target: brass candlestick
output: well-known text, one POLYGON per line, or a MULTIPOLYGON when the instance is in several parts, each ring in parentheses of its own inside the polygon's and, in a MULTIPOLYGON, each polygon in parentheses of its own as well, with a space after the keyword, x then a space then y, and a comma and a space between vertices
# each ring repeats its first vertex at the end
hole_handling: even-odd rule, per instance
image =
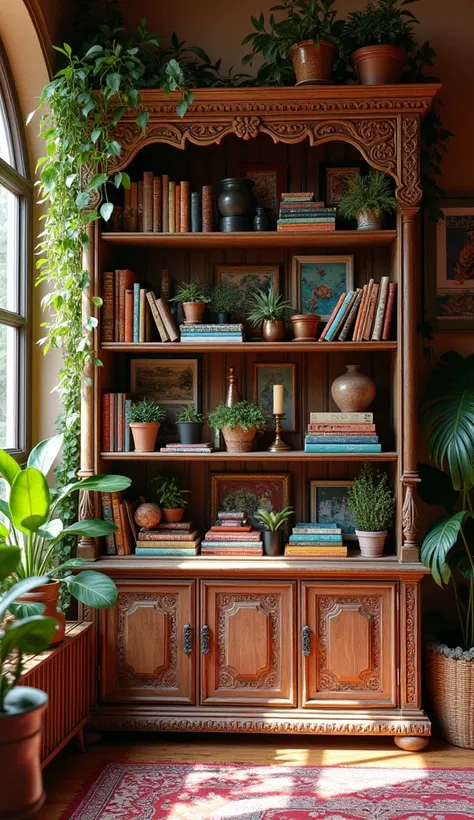
POLYGON ((268 451, 273 452, 284 452, 292 449, 281 439, 281 433, 283 424, 283 420, 286 418, 286 414, 283 413, 279 414, 273 414, 275 422, 275 439, 271 445, 268 449, 268 451))

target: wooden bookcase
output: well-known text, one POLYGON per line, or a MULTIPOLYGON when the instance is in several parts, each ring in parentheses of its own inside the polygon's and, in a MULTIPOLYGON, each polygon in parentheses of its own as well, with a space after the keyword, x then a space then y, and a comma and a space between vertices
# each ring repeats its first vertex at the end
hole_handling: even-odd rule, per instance
MULTIPOLYGON (((194 277, 210 281, 214 264, 279 264, 283 294, 292 295, 291 258, 297 253, 353 253, 356 286, 387 273, 397 284, 396 340, 383 342, 301 344, 245 342, 237 347, 218 344, 203 351, 191 345, 100 343, 98 330, 92 334, 104 368, 89 368, 82 395, 81 478, 111 470, 132 476, 135 493, 151 494, 151 477, 163 467, 178 472, 191 491, 190 515, 202 531, 209 525, 212 472, 289 472, 297 520, 309 516, 309 479, 349 479, 356 476, 363 460, 378 461, 390 474, 397 498, 396 522, 387 557, 373 562, 356 556, 343 560, 173 558, 104 557, 95 541, 83 539, 78 552, 118 582, 118 606, 98 619, 100 687, 92 721, 98 729, 116 729, 363 734, 391 734, 402 748, 421 749, 427 744, 431 724, 421 708, 420 659, 420 582, 426 570, 419 562, 416 497, 417 401, 417 326, 418 264, 417 214, 420 206, 420 124, 439 90, 439 85, 419 85, 199 90, 184 120, 176 116, 174 103, 155 91, 143 91, 143 102, 151 116, 146 134, 141 134, 130 111, 116 131, 124 150, 111 170, 127 169, 136 179, 145 168, 191 182, 191 190, 210 182, 217 193, 220 179, 233 174, 241 161, 287 162, 290 190, 318 190, 318 169, 321 161, 362 160, 394 177, 400 209, 393 229, 373 232, 340 231, 324 234, 233 233, 182 234, 102 233, 99 222, 90 227, 85 265, 91 274, 91 289, 83 304, 84 318, 99 315, 90 297, 100 293, 102 271, 132 267, 148 286, 158 290, 160 268, 168 268, 174 282, 194 277), (200 354, 204 413, 224 397, 228 367, 236 367, 242 395, 252 400, 254 362, 293 362, 297 372, 297 431, 284 436, 293 449, 283 455, 266 452, 269 441, 264 435, 261 451, 241 456, 224 452, 189 456, 101 453, 101 393, 127 390, 131 358, 200 354), (378 383, 374 412, 384 451, 376 455, 308 455, 301 451, 310 410, 331 410, 330 385, 347 363, 359 363, 378 383)), ((80 499, 80 516, 94 517, 98 500, 84 492, 80 499)))

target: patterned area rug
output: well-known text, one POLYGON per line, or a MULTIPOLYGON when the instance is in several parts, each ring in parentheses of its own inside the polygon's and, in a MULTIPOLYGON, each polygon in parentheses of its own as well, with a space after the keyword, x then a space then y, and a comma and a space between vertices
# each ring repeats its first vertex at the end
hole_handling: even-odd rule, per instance
POLYGON ((311 820, 461 820, 474 818, 474 769, 407 769, 336 767, 253 766, 243 765, 157 763, 109 763, 87 786, 63 816, 63 820, 166 820, 311 820))

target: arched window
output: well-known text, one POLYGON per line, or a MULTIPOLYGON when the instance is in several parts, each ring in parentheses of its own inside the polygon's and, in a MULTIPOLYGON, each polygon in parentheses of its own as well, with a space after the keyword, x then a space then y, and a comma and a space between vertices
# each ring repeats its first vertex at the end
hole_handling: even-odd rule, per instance
POLYGON ((11 76, 4 51, 0 45, 0 449, 6 449, 21 459, 28 447, 28 426, 27 422, 29 367, 29 328, 28 319, 31 260, 31 225, 32 185, 28 178, 28 167, 20 112, 11 76))

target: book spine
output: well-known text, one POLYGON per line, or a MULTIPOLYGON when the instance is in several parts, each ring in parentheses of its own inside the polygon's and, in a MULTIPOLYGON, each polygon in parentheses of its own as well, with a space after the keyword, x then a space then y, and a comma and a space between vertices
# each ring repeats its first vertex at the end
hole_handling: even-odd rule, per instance
POLYGON ((152 204, 153 208, 152 215, 152 226, 153 232, 161 232, 162 228, 162 202, 161 177, 153 177, 153 195, 152 204))
POLYGON ((237 324, 224 324, 220 325, 210 324, 205 324, 194 326, 180 324, 179 329, 181 334, 185 335, 189 333, 202 333, 207 336, 210 333, 222 333, 226 334, 239 333, 243 332, 243 325, 239 323, 237 324))
POLYGON ((319 217, 312 216, 300 215, 298 216, 285 216, 284 218, 280 218, 277 222, 278 225, 283 224, 283 225, 292 224, 298 225, 299 224, 330 224, 336 217, 318 216, 319 217))
POLYGON ((162 177, 162 232, 169 232, 169 175, 164 174, 162 177))
POLYGON ((175 232, 180 233, 181 209, 181 186, 178 184, 176 184, 175 191, 175 232))
POLYGON ((232 520, 243 520, 246 516, 245 512, 237 511, 219 511, 217 515, 218 519, 223 520, 227 519, 232 520))
POLYGON ((184 448, 185 449, 178 448, 162 447, 159 452, 170 453, 181 453, 185 454, 202 453, 208 454, 214 452, 214 448, 198 448, 200 449, 184 448))
POLYGON ((359 309, 361 298, 361 292, 360 290, 356 293, 356 297, 350 309, 346 320, 340 333, 338 337, 339 341, 345 341, 348 335, 351 328, 355 321, 357 313, 359 309))
POLYGON ((137 543, 140 546, 151 550, 156 553, 166 549, 172 549, 182 553, 186 550, 192 549, 195 550, 199 545, 200 539, 194 539, 191 541, 175 541, 169 540, 163 541, 159 541, 144 540, 142 537, 143 533, 140 533, 137 543))
MULTIPOLYGON (((316 529, 308 527, 294 527, 292 534, 297 535, 316 534, 316 533, 325 535, 326 534, 333 534, 335 531, 329 528, 323 528, 323 527, 316 529)), ((341 530, 337 530, 339 534, 342 535, 341 530)))
POLYGON ((263 555, 263 549, 255 551, 250 552, 245 550, 235 550, 229 551, 219 550, 214 550, 206 548, 200 553, 204 556, 229 557, 257 557, 263 555))
POLYGON ((198 343, 207 344, 214 344, 218 343, 229 344, 238 344, 243 342, 243 338, 239 337, 223 336, 218 338, 214 337, 204 336, 195 336, 197 337, 182 338, 181 341, 182 344, 194 344, 198 343))
POLYGON ((383 323, 382 340, 386 341, 390 339, 390 335, 392 318, 394 308, 396 291, 396 283, 390 283, 389 286, 388 292, 386 309, 384 318, 383 323))
POLYGON ((114 522, 117 527, 115 534, 115 540, 117 555, 123 555, 125 554, 124 550, 123 537, 121 526, 120 512, 119 508, 120 504, 120 498, 118 493, 112 492, 111 497, 113 516, 114 522))
POLYGON ((375 316, 374 326, 371 338, 375 341, 381 340, 383 321, 387 299, 389 281, 389 277, 382 277, 380 283, 379 296, 375 316))
POLYGON ((322 558, 340 558, 347 557, 347 549, 337 552, 329 550, 320 550, 316 551, 306 550, 302 550, 294 551, 290 549, 285 549, 285 557, 294 558, 311 558, 315 559, 322 558))
POLYGON ((336 436, 332 435, 320 436, 306 436, 305 441, 308 444, 341 444, 345 443, 358 444, 375 444, 379 443, 378 436, 365 435, 359 436, 355 435, 349 436, 336 436))
POLYGON ((170 180, 169 182, 168 191, 169 215, 168 219, 169 229, 170 234, 176 232, 175 223, 175 205, 176 183, 170 180))
POLYGON ((102 292, 103 304, 101 313, 102 339, 103 342, 114 342, 114 273, 109 271, 103 274, 102 281, 102 292))
POLYGON ((381 444, 352 444, 326 445, 318 444, 316 445, 310 444, 305 446, 305 452, 317 454, 318 453, 381 453, 381 444))
POLYGON ((335 230, 335 222, 330 223, 318 224, 309 223, 296 225, 297 224, 277 224, 277 231, 289 231, 302 232, 306 231, 310 232, 327 231, 331 231, 335 230))
POLYGON ((125 309, 124 307, 125 314, 124 341, 128 343, 133 342, 133 290, 127 289, 125 292, 125 309))
POLYGON ((181 181, 180 185, 181 189, 180 218, 180 232, 186 233, 190 231, 190 190, 188 181, 181 181))
POLYGON ((131 436, 130 427, 127 420, 132 403, 132 399, 125 399, 124 412, 125 423, 124 430, 124 452, 131 452, 131 436))
MULTIPOLYGON (((109 523, 114 523, 111 496, 109 492, 103 492, 101 495, 102 510, 103 520, 109 523)), ((106 554, 111 555, 116 555, 115 535, 114 533, 110 533, 105 536, 106 554)))
POLYGON ((348 433, 352 433, 360 435, 364 433, 374 433, 375 435, 376 429, 375 424, 360 423, 356 424, 337 423, 310 423, 307 428, 309 433, 327 434, 331 435, 340 434, 347 435, 348 433))
POLYGON ((109 409, 109 431, 110 429, 109 443, 110 451, 116 451, 116 409, 115 411, 116 403, 116 394, 110 394, 109 409))
POLYGON ((120 522, 122 534, 123 552, 124 555, 130 555, 132 552, 132 548, 131 535, 123 503, 119 503, 118 507, 119 511, 120 522))
POLYGON ((125 272, 126 271, 122 270, 117 271, 118 277, 118 335, 117 340, 120 342, 124 342, 125 338, 125 272))
POLYGON ((251 543, 259 543, 261 540, 261 536, 259 532, 251 533, 219 533, 211 531, 208 531, 205 536, 207 541, 222 541, 231 543, 237 541, 241 541, 251 543))
POLYGON ((119 328, 119 272, 120 271, 116 270, 114 276, 114 341, 120 341, 119 328))
POLYGON ((132 182, 130 186, 130 229, 132 232, 136 232, 138 228, 138 185, 136 182, 132 182))
POLYGON ((338 543, 342 542, 342 536, 339 534, 324 534, 318 531, 317 533, 304 534, 294 534, 290 535, 289 540, 290 544, 298 541, 306 543, 320 543, 324 544, 329 543, 338 543))
POLYGON ((138 344, 139 340, 139 331, 140 327, 139 323, 140 311, 140 287, 139 283, 135 283, 133 289, 133 342, 138 344))
POLYGON ((145 308, 146 304, 145 300, 146 296, 146 291, 144 288, 140 288, 139 305, 139 343, 145 342, 146 338, 145 332, 146 318, 146 312, 145 308))
POLYGON ((161 298, 156 300, 157 308, 161 317, 167 333, 171 342, 177 341, 179 338, 179 334, 174 323, 171 313, 167 304, 163 298, 161 298))
POLYGON ((116 393, 116 407, 117 427, 116 425, 117 433, 117 439, 116 452, 123 452, 124 430, 124 398, 123 393, 116 393))
POLYGON ((142 548, 137 546, 135 550, 135 554, 139 556, 146 556, 159 557, 163 556, 168 557, 172 556, 189 557, 197 555, 197 549, 176 550, 178 549, 166 549, 160 550, 158 554, 156 550, 146 548, 142 548))
POLYGON ((341 528, 338 527, 336 523, 328 522, 321 523, 317 522, 298 522, 294 527, 293 531, 298 528, 306 528, 312 530, 319 530, 318 531, 323 529, 332 532, 336 531, 341 532, 341 528))
POLYGON ((163 542, 177 542, 181 544, 185 544, 196 541, 197 531, 186 533, 188 532, 179 531, 175 533, 166 530, 162 533, 158 530, 156 531, 140 531, 140 541, 149 541, 158 543, 163 542))
POLYGON ((369 306, 374 280, 370 279, 366 287, 365 299, 358 329, 357 337, 356 341, 361 341, 362 339, 366 321, 368 308, 369 306))
POLYGON ((362 340, 370 340, 373 325, 375 316, 375 312, 377 301, 379 289, 379 284, 374 282, 370 298, 370 301, 368 309, 364 332, 362 336, 362 340))
POLYGON ((329 341, 333 339, 342 323, 351 303, 354 296, 354 291, 349 291, 346 296, 333 322, 331 327, 325 336, 325 340, 329 341))
POLYGON ((353 424, 363 423, 368 424, 373 424, 373 412, 310 412, 310 423, 320 423, 324 422, 328 423, 335 422, 345 422, 353 424))
POLYGON ((201 546, 205 548, 208 547, 213 548, 225 549, 228 547, 229 549, 240 548, 247 548, 250 550, 255 550, 261 548, 262 542, 260 541, 253 542, 239 541, 231 541, 233 542, 224 541, 212 540, 214 541, 203 540, 201 546))
POLYGON ((201 192, 192 192, 191 195, 191 232, 202 232, 202 199, 201 192))
POLYGON ((253 531, 251 525, 226 526, 222 525, 220 526, 214 525, 210 527, 210 532, 217 533, 231 533, 235 534, 236 531, 244 533, 253 531))
POLYGON ((102 399, 102 449, 106 452, 111 452, 110 439, 111 430, 110 425, 110 393, 104 393, 102 399))
POLYGON ((138 211, 138 231, 143 233, 144 227, 144 188, 143 181, 139 181, 137 184, 138 211))
POLYGON ((157 308, 156 303, 156 297, 153 291, 147 291, 146 296, 150 309, 153 318, 162 342, 166 342, 169 341, 169 338, 160 315, 157 308))
POLYGON ((202 185, 202 232, 213 232, 213 189, 211 185, 202 185))
POLYGON ((310 201, 314 201, 314 192, 281 192, 281 200, 289 200, 293 199, 297 200, 306 199, 310 201))
POLYGON ((159 531, 165 530, 166 531, 190 531, 192 526, 191 522, 160 522, 159 527, 159 531))
POLYGON ((354 326, 353 335, 353 341, 358 341, 358 335, 361 318, 364 308, 365 301, 367 292, 367 285, 364 285, 362 289, 360 302, 354 326))
POLYGON ((153 228, 153 171, 144 171, 143 176, 143 232, 152 232, 153 228))
POLYGON ((331 327, 334 320, 336 316, 344 301, 347 294, 344 291, 339 297, 339 298, 319 338, 319 341, 323 341, 327 333, 331 327))

